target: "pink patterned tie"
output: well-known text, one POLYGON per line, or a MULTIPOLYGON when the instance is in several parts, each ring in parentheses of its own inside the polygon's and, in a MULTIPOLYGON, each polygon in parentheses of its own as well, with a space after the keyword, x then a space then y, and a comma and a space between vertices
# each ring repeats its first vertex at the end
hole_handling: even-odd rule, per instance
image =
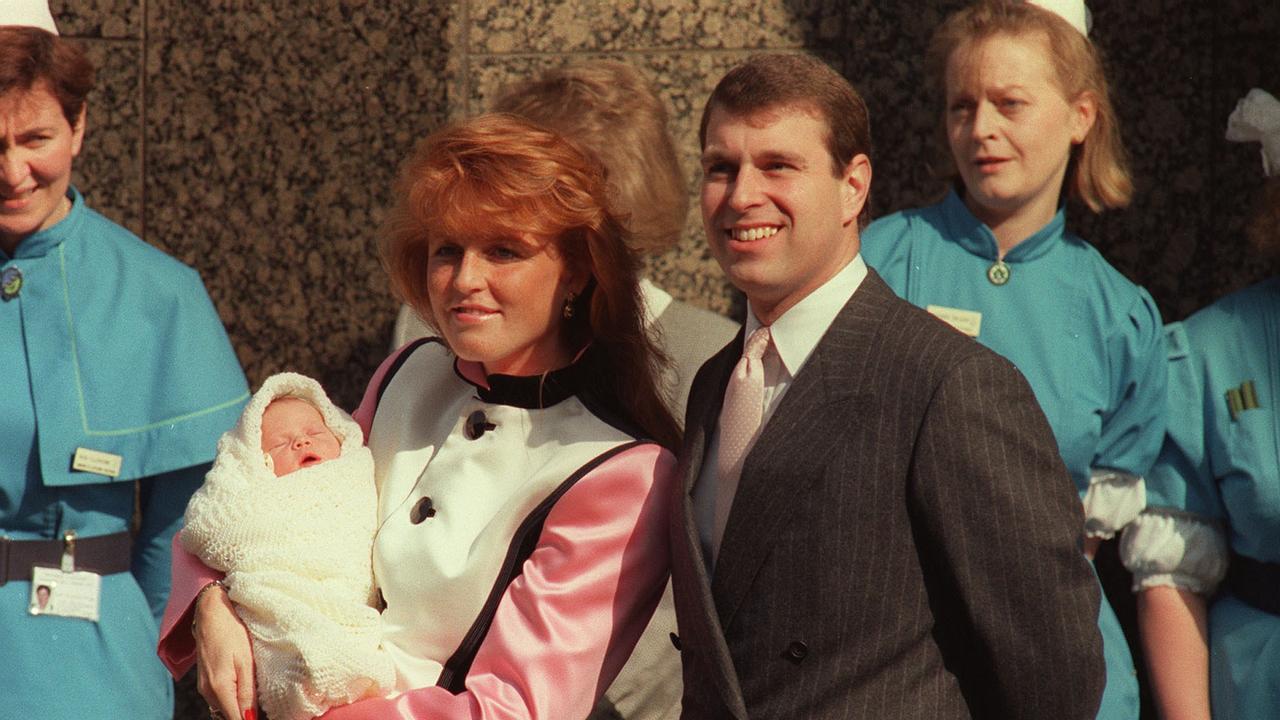
POLYGON ((764 366, 763 357, 771 341, 770 328, 763 326, 754 331, 746 342, 744 354, 735 367, 727 386, 720 419, 720 430, 717 460, 720 478, 716 490, 715 522, 713 538, 713 553, 717 556, 729 513, 739 482, 744 460, 754 443, 761 428, 764 402, 764 366))

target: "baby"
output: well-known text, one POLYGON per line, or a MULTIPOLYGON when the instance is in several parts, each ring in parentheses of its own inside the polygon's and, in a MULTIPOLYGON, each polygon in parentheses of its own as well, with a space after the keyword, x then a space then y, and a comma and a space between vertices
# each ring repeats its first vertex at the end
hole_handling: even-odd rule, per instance
POLYGON ((340 454, 340 442, 337 437, 328 427, 318 409, 307 401, 294 396, 284 396, 273 400, 264 410, 262 420, 262 447, 265 462, 278 478, 304 467, 309 467, 324 461, 337 459, 340 454))
POLYGON ((268 378, 247 405, 237 426, 220 438, 215 464, 187 507, 182 545, 209 566, 226 572, 227 590, 252 636, 260 705, 273 720, 301 720, 321 714, 330 707, 390 692, 395 678, 390 658, 380 650, 380 617, 375 606, 370 553, 376 528, 376 498, 372 459, 357 423, 331 403, 317 381, 295 373, 282 373, 268 378))

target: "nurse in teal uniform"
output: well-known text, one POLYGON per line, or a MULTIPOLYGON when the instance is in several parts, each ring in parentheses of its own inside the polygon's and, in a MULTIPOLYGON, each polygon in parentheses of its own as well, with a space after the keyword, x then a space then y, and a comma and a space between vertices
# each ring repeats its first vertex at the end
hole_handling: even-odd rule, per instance
POLYGON ((196 273, 91 210, 70 183, 71 166, 85 133, 85 102, 94 71, 79 48, 58 36, 44 0, 0 1, 0 369, 0 716, 52 720, 88 718, 171 718, 172 684, 153 650, 167 593, 170 542, 191 492, 200 484, 220 433, 234 423, 248 390, 224 331, 196 273))
MULTIPOLYGON (((1182 322, 1167 326, 1169 353, 1169 427, 1162 451, 1149 476, 1149 508, 1125 531, 1121 555, 1134 574, 1140 622, 1154 696, 1164 717, 1236 720, 1280 717, 1280 410, 1280 277, 1274 277, 1221 299, 1182 322)), ((1259 252, 1280 260, 1280 101, 1256 88, 1239 104, 1228 126, 1228 140, 1262 140, 1266 172, 1270 175, 1249 234, 1259 252)))
MULTIPOLYGON (((1051 2, 1053 12, 1028 3, 980 2, 949 17, 931 41, 928 63, 941 102, 955 188, 937 205, 898 213, 874 222, 863 235, 864 259, 902 296, 1010 359, 1028 379, 1053 429, 1066 466, 1077 485, 1083 503, 1087 554, 1130 522, 1145 506, 1144 476, 1158 453, 1165 423, 1165 361, 1159 314, 1150 296, 1111 267, 1096 249, 1065 229, 1064 200, 1069 193, 1096 211, 1126 205, 1132 189, 1098 54, 1086 35, 1086 12, 1081 2, 1051 2)), ((1098 717, 1131 720, 1139 715, 1138 689, 1132 659, 1116 616, 1104 599, 1099 618, 1107 664, 1107 683, 1098 717)))

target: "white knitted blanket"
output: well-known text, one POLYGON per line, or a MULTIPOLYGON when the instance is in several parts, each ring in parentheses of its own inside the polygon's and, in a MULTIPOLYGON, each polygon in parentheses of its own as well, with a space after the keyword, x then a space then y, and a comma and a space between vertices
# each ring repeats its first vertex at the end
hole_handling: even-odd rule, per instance
POLYGON ((213 467, 186 509, 182 545, 211 567, 225 572, 229 593, 252 636, 259 702, 272 720, 306 720, 334 706, 389 693, 395 681, 391 658, 380 650, 380 614, 373 606, 371 551, 376 525, 376 497, 372 459, 357 423, 331 403, 317 382, 299 374, 283 373, 269 377, 247 405, 237 426, 221 437, 213 467), (316 406, 341 443, 340 457, 276 478, 261 447, 261 417, 268 403, 280 396, 299 396, 316 406))

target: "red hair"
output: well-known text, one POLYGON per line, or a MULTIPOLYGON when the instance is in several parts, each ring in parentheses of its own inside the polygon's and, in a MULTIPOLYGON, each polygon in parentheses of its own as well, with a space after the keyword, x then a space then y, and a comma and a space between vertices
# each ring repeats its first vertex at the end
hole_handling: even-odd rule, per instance
POLYGON ((627 246, 627 229, 610 210, 604 171, 595 159, 555 133, 512 115, 490 114, 436 131, 418 144, 402 168, 394 189, 395 201, 384 224, 381 254, 394 291, 424 318, 433 318, 426 282, 429 258, 428 238, 491 238, 532 236, 552 242, 570 270, 590 275, 586 291, 574 301, 574 317, 562 321, 561 335, 576 349, 590 344, 608 369, 592 388, 593 395, 611 411, 636 423, 647 436, 671 449, 678 443, 679 428, 662 400, 656 379, 665 358, 644 329, 644 311, 638 284, 638 262, 627 246))

